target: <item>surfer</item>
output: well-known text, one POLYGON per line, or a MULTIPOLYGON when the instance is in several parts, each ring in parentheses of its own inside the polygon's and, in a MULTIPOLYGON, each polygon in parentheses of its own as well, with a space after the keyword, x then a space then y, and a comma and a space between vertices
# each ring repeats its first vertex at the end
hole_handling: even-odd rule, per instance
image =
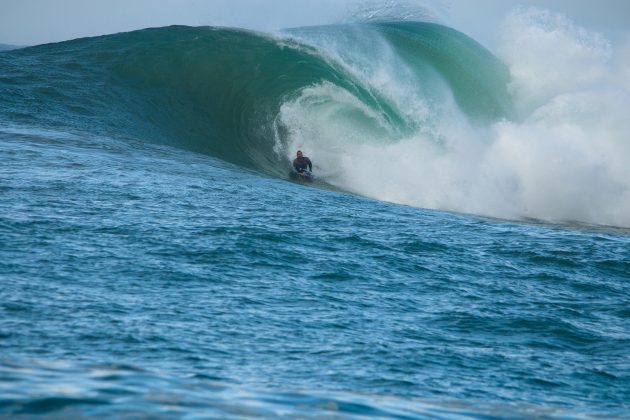
POLYGON ((307 178, 311 178, 312 164, 311 160, 307 157, 303 155, 302 151, 298 150, 296 159, 294 159, 293 163, 293 167, 298 174, 302 177, 307 178))

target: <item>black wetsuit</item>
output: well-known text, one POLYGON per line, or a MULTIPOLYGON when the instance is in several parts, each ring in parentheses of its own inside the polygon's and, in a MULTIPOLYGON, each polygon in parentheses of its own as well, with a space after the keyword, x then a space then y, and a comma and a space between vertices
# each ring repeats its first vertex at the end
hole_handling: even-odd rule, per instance
POLYGON ((296 158, 293 162, 293 166, 297 173, 303 173, 307 168, 308 166, 309 171, 312 171, 312 164, 311 160, 307 157, 303 156, 304 157, 296 158))

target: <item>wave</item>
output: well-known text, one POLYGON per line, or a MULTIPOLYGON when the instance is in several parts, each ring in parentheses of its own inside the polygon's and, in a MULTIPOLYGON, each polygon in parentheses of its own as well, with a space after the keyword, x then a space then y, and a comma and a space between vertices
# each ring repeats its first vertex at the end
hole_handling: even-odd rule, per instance
MULTIPOLYGON (((598 163, 598 206, 579 193, 593 174, 590 167, 556 181, 534 177, 544 165, 519 154, 519 146, 544 162, 546 148, 535 149, 517 137, 543 121, 563 122, 566 116, 553 117, 544 108, 567 92, 564 88, 545 98, 543 93, 554 93, 547 85, 534 96, 518 72, 518 51, 504 55, 503 62, 466 35, 437 23, 384 21, 297 28, 270 35, 240 29, 180 26, 157 28, 20 49, 0 53, 0 121, 52 129, 65 128, 114 137, 169 144, 201 152, 278 177, 286 177, 294 151, 301 147, 313 160, 321 179, 343 190, 397 203, 502 217, 531 217, 553 220, 569 220, 630 226, 630 189, 624 157, 613 165, 605 159, 598 163), (541 184, 542 194, 527 193, 541 184)), ((614 99, 623 105, 628 98, 618 96, 614 99)), ((608 151, 612 157, 618 146, 613 144, 608 151)))
MULTIPOLYGON (((349 42, 362 37, 387 36, 418 79, 433 67, 449 83, 463 107, 475 115, 501 115, 507 106, 506 92, 491 91, 490 75, 479 77, 481 66, 501 70, 497 60, 470 39, 452 29, 429 23, 405 23, 401 22, 329 26, 289 31, 281 36, 271 36, 238 29, 176 27, 160 28, 40 46, 17 51, 2 63, 13 77, 3 79, 4 90, 12 100, 3 105, 11 119, 29 123, 35 118, 50 124, 71 124, 79 127, 90 126, 102 116, 102 128, 119 128, 124 134, 148 137, 210 153, 231 161, 275 173, 279 162, 273 146, 288 139, 281 133, 291 127, 282 127, 277 117, 282 106, 322 86, 330 87, 355 100, 353 104, 329 98, 331 109, 350 106, 346 113, 355 115, 356 131, 384 130, 393 133, 410 132, 410 120, 391 98, 352 72, 351 68, 306 41, 305 36, 334 36, 349 42), (467 69, 465 64, 478 60, 477 69, 467 69), (40 110, 32 101, 54 107, 40 110), (447 43, 454 49, 442 48, 447 43)), ((375 53, 365 56, 369 60, 379 59, 375 53)))

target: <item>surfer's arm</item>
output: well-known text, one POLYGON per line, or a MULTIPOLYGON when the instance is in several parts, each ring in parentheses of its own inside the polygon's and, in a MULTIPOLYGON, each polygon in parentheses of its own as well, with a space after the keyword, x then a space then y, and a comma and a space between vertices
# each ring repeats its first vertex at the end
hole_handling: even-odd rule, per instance
POLYGON ((307 159, 307 163, 309 168, 310 169, 308 170, 312 172, 312 163, 310 159, 308 158, 307 159))

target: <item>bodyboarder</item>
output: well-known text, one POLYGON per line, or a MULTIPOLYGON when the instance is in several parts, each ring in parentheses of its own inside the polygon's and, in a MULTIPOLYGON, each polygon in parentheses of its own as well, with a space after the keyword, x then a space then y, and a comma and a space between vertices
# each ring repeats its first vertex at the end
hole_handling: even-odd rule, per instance
POLYGON ((308 157, 304 156, 301 150, 297 150, 297 156, 293 162, 293 167, 298 175, 302 178, 310 180, 312 177, 312 162, 308 157))

